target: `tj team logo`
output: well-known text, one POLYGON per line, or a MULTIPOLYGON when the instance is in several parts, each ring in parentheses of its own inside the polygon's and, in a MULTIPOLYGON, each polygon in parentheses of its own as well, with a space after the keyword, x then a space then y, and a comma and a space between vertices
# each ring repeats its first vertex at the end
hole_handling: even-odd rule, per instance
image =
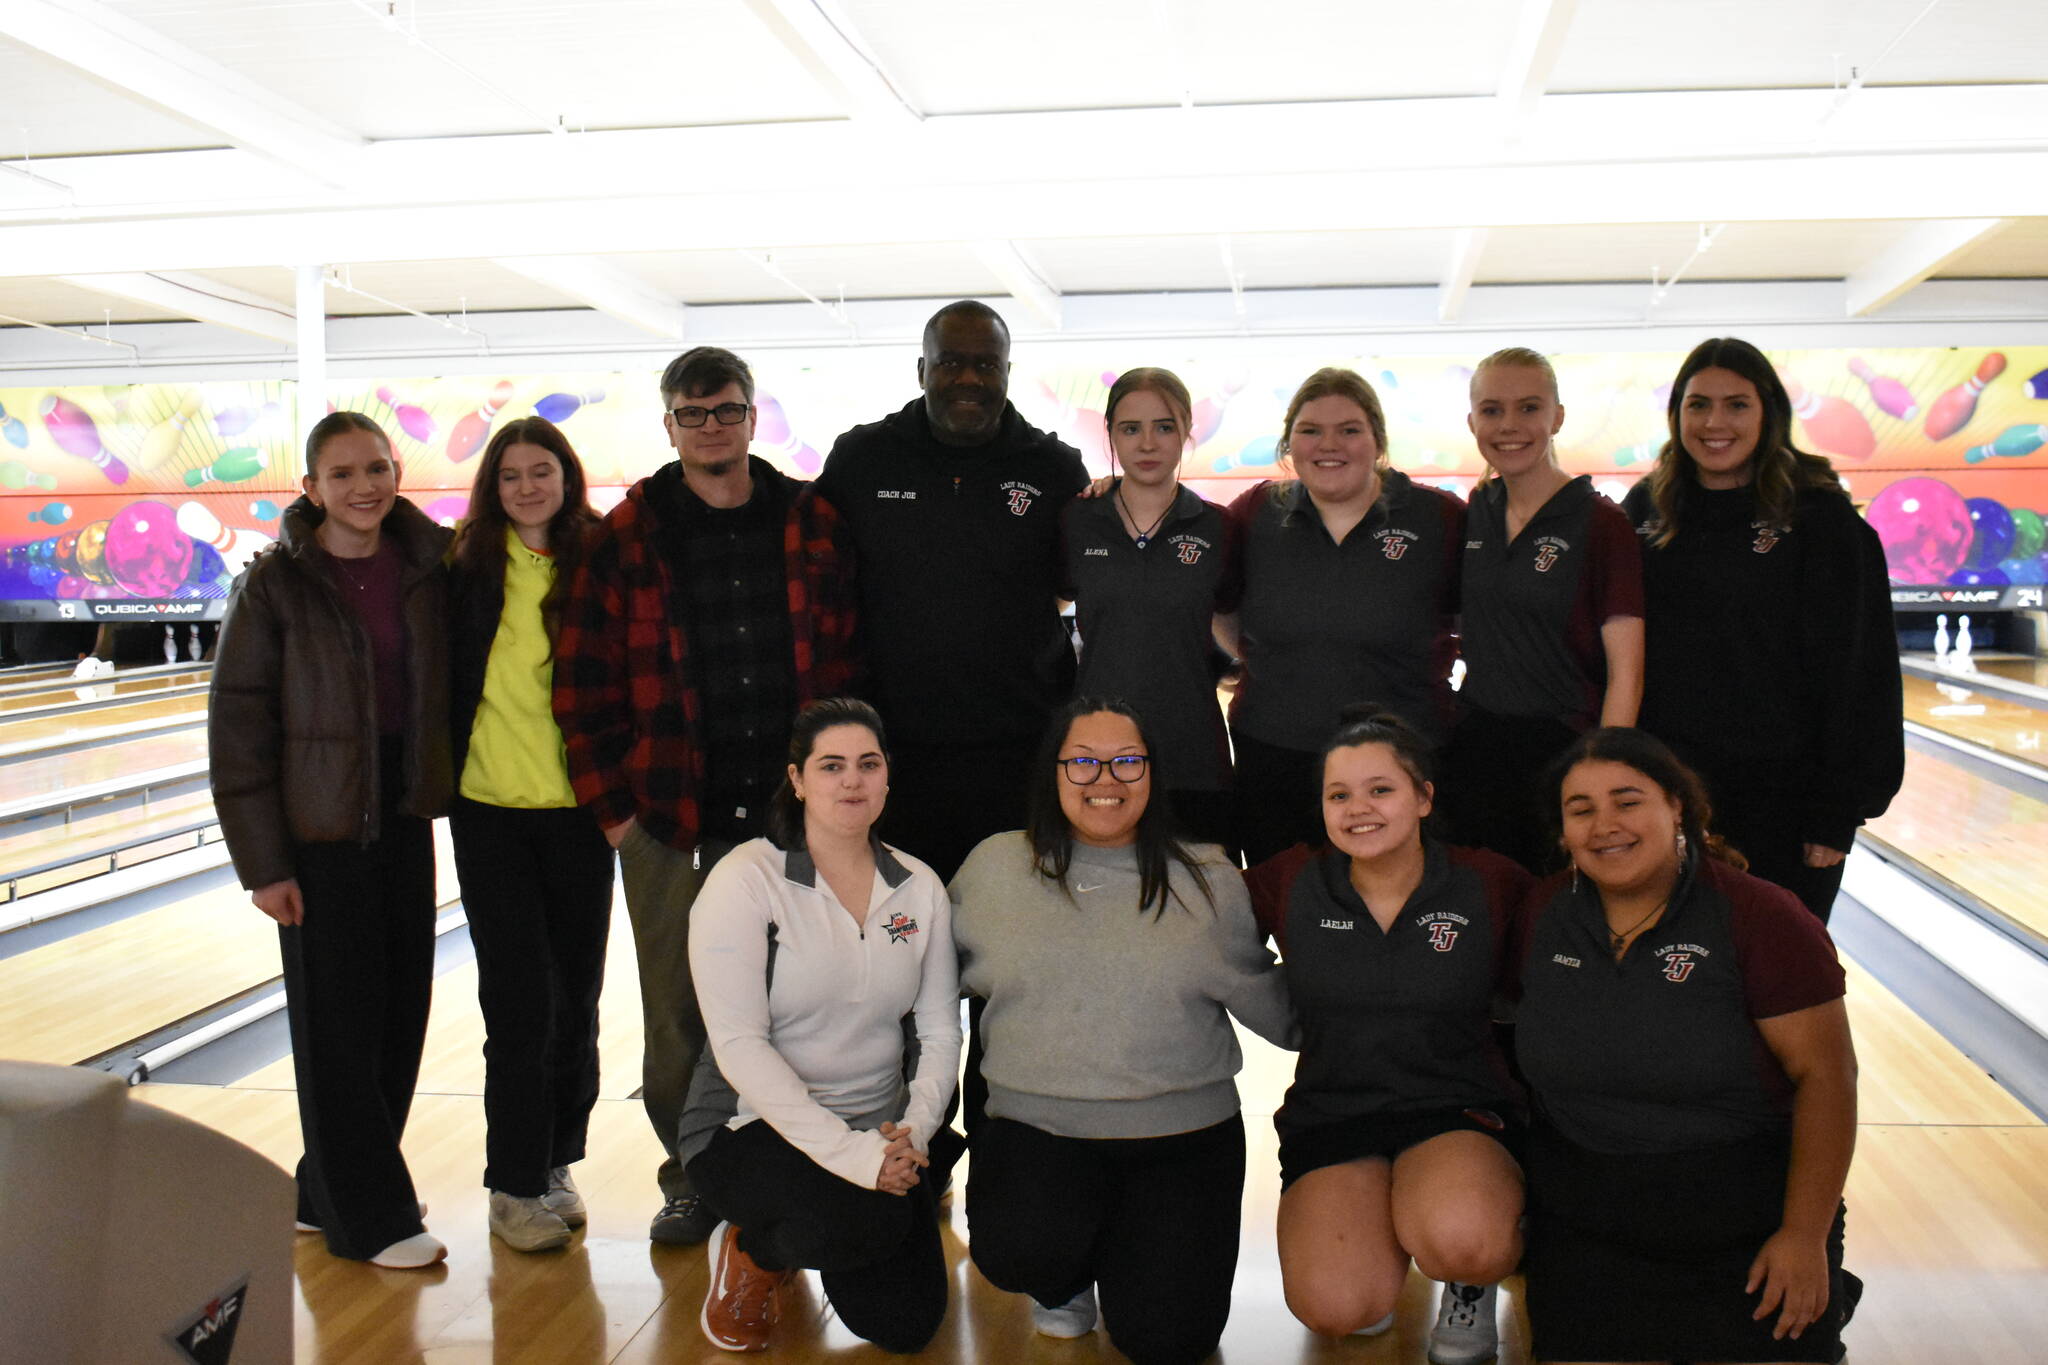
POLYGON ((1556 537, 1543 537, 1537 541, 1537 552, 1534 559, 1533 566, 1536 572, 1543 573, 1550 571, 1569 548, 1568 542, 1556 537))
POLYGON ((1755 523, 1753 527, 1757 533, 1751 547, 1755 554, 1766 554, 1778 543, 1785 529, 1768 523, 1755 523))
POLYGON ((1454 946, 1459 930, 1450 923, 1438 920, 1428 926, 1432 946, 1437 952, 1448 952, 1454 946))
POLYGON ((1202 552, 1200 546, 1193 542, 1183 541, 1177 548, 1177 552, 1180 562, 1189 565, 1195 565, 1199 560, 1202 552))
POLYGON ((1026 515, 1032 505, 1034 500, 1042 496, 1042 490, 1023 482, 1009 482, 1001 485, 1002 491, 1006 494, 1008 510, 1013 514, 1020 517, 1026 515))
POLYGON ((1380 543, 1383 556, 1391 561, 1397 561, 1403 558, 1406 552, 1417 542, 1418 538, 1414 532, 1401 529, 1389 528, 1374 533, 1380 543))
POLYGON ((1663 976, 1675 983, 1683 982, 1689 977, 1696 964, 1692 954, 1688 952, 1673 952, 1666 955, 1663 976))
POLYGON ((892 943, 907 942, 910 936, 920 931, 916 921, 905 914, 898 913, 883 924, 892 943))

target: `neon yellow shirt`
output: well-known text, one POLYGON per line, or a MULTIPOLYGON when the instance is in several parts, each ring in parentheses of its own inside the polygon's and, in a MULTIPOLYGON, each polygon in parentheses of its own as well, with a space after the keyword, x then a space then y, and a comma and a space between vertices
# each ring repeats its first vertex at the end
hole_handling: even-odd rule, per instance
POLYGON ((485 804, 522 809, 567 807, 577 804, 567 774, 563 739, 551 711, 552 671, 551 645, 542 622, 541 605, 555 578, 553 557, 527 548, 509 526, 503 610, 487 663, 483 691, 472 729, 460 787, 462 796, 485 804))

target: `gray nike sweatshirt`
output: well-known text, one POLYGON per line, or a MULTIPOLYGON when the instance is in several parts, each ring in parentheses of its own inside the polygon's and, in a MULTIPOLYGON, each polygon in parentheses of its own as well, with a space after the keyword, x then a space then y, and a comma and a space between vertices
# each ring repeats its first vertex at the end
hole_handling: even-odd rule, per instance
POLYGON ((1139 879, 1134 852, 1076 845, 1068 878, 1071 896, 1037 870, 1023 831, 991 836, 969 855, 950 885, 962 988, 988 1001, 980 1026, 989 1113, 1071 1138, 1137 1138, 1193 1131, 1225 1121, 1239 1110, 1234 1078, 1243 1061, 1228 1015, 1280 1046, 1296 1045, 1283 972, 1258 937, 1242 877, 1213 846, 1199 848, 1214 906, 1183 867, 1172 863, 1171 886, 1180 896, 1162 914, 1138 909, 1139 879))

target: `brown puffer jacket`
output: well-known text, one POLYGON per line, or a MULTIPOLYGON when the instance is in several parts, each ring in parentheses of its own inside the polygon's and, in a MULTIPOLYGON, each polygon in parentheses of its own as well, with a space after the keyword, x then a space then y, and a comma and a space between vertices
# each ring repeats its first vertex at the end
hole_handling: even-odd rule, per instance
MULTIPOLYGON (((368 636, 329 578, 327 555, 314 534, 323 513, 302 497, 284 512, 280 541, 257 557, 238 581, 221 628, 208 704, 211 783, 219 821, 241 884, 252 890, 296 876, 295 846, 304 843, 375 839, 379 832, 378 732, 373 658, 368 636)), ((402 606, 408 641, 409 697, 402 810, 425 818, 443 814, 451 793, 446 638, 446 572, 442 560, 451 534, 400 497, 383 525, 403 551, 402 606)))

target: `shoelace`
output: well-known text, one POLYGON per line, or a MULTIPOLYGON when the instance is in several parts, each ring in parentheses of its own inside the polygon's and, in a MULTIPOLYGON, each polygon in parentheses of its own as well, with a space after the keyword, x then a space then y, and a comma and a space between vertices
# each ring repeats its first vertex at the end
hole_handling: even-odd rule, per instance
POLYGON ((1482 1286, 1459 1285, 1452 1289, 1453 1301, 1450 1305, 1444 1321, 1445 1326, 1455 1328, 1472 1328, 1478 1326, 1477 1309, 1485 1291, 1482 1286))
POLYGON ((772 1307, 776 1290, 780 1287, 782 1276, 757 1269, 750 1272, 741 1272, 737 1283, 727 1298, 727 1310, 734 1320, 747 1326, 770 1326, 773 1321, 772 1307))

